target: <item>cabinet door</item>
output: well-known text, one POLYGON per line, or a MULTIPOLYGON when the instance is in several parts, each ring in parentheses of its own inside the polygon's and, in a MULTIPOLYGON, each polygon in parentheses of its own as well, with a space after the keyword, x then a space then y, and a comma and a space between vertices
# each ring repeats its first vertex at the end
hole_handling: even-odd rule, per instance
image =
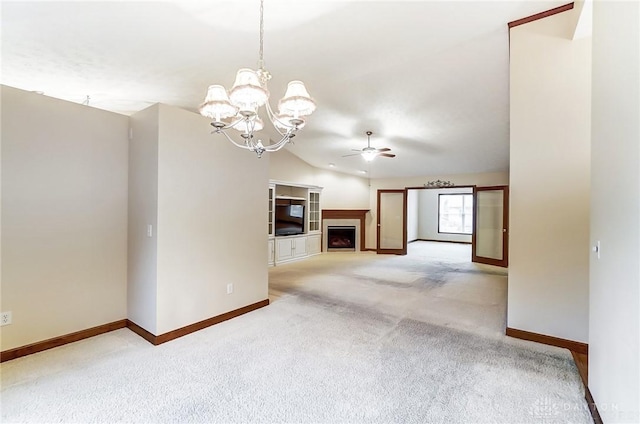
POLYGON ((273 237, 274 233, 274 187, 269 187, 268 192, 268 235, 273 237))
POLYGON ((292 258, 293 256, 293 250, 292 245, 293 239, 285 238, 287 239, 276 239, 276 261, 280 261, 292 258))
POLYGON ((309 255, 318 254, 321 252, 321 235, 310 235, 312 236, 308 236, 308 251, 309 255))
POLYGON ((273 265, 275 261, 275 240, 271 239, 269 240, 268 241, 268 265, 273 265))
POLYGON ((320 192, 310 191, 309 194, 309 226, 308 231, 312 232, 320 230, 320 192))
POLYGON ((293 244, 293 250, 294 250, 293 254, 295 257, 306 256, 307 254, 307 237, 301 237, 299 238, 291 239, 291 240, 293 244))

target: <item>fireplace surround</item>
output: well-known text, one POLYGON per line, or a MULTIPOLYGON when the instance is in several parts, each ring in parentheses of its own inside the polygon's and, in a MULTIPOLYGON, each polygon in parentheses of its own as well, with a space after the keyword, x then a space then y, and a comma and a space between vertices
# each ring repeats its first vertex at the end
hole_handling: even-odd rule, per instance
POLYGON ((366 214, 370 210, 340 209, 322 209, 322 223, 323 243, 322 250, 326 252, 328 249, 328 230, 329 226, 345 227, 343 226, 355 227, 355 246, 350 250, 355 251, 361 251, 365 250, 365 220, 366 214))

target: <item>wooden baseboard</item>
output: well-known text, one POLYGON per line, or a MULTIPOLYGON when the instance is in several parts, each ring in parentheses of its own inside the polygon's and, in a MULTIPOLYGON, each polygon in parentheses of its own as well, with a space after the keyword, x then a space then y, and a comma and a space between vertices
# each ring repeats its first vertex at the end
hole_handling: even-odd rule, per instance
POLYGON ((146 340, 150 343, 156 345, 156 338, 157 336, 148 331, 131 320, 127 319, 126 324, 127 328, 138 335, 146 340))
POLYGON ((61 336, 24 346, 0 352, 0 363, 21 357, 46 350, 92 337, 112 331, 127 327, 127 320, 124 319, 84 330, 61 336))
POLYGON ((592 417, 594 424, 602 424, 603 422, 600 416, 595 402, 589 389, 588 384, 588 355, 575 352, 571 350, 571 353, 582 380, 585 392, 585 399, 592 417))
POLYGON ((541 334, 526 331, 507 327, 506 330, 506 335, 512 337, 521 339, 564 348, 582 354, 588 354, 588 344, 541 334))
POLYGON ((567 4, 542 12, 523 18, 513 21, 508 23, 508 29, 521 25, 551 16, 560 13, 573 9, 575 3, 573 2, 567 4))
POLYGON ((595 424, 603 424, 602 418, 600 416, 595 402, 588 387, 589 386, 585 386, 585 399, 587 403, 588 407, 593 419, 594 423, 595 424))
POLYGON ((0 362, 3 362, 64 345, 126 327, 154 345, 158 345, 191 333, 236 317, 268 305, 270 300, 266 299, 265 300, 219 315, 200 322, 189 325, 158 336, 154 335, 145 329, 130 320, 125 319, 54 338, 24 346, 0 352, 0 362))
POLYGON ((438 242, 447 243, 466 244, 472 244, 472 242, 460 241, 439 240, 434 239, 418 239, 414 241, 419 241, 438 242))
POLYGON ((127 327, 154 345, 158 345, 175 339, 236 317, 269 305, 269 299, 264 300, 241 308, 201 321, 172 331, 156 336, 130 320, 127 320, 127 327))
POLYGON ((571 351, 571 353, 584 385, 586 388, 588 385, 588 355, 575 352, 576 351, 571 351))

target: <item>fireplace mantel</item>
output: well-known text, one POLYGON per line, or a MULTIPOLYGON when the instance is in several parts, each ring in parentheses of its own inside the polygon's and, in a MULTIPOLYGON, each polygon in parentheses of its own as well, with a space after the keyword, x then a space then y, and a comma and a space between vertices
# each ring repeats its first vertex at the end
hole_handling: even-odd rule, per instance
MULTIPOLYGON (((365 250, 365 221, 366 215, 370 210, 356 209, 322 209, 322 213, 321 217, 322 221, 326 219, 356 219, 360 220, 360 249, 361 251, 365 250)), ((322 223, 322 228, 324 228, 324 221, 322 223)))

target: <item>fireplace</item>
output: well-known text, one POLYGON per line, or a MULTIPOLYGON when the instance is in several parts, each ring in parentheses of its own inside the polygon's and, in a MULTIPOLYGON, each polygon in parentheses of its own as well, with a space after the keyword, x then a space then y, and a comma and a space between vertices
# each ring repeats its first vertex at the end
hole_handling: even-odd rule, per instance
POLYGON ((329 232, 328 227, 355 227, 355 240, 353 244, 353 248, 347 249, 332 249, 330 250, 354 251, 356 252, 365 250, 365 218, 368 210, 344 209, 323 209, 321 217, 322 225, 322 251, 329 251, 328 238, 329 232))
POLYGON ((327 251, 356 251, 356 226, 328 226, 327 231, 327 251))

